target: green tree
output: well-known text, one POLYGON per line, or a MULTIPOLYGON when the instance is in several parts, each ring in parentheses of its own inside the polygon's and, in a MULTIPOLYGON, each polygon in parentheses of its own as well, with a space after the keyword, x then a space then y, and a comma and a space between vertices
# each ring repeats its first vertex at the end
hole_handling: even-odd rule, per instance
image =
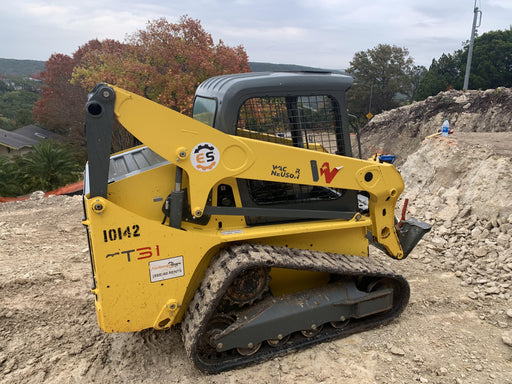
POLYGON ((347 72, 355 77, 355 83, 350 92, 348 98, 348 105, 351 113, 355 114, 360 117, 365 115, 369 112, 376 114, 384 110, 395 108, 398 104, 396 97, 397 93, 408 94, 411 90, 410 77, 414 70, 413 59, 409 57, 408 49, 386 44, 380 44, 374 48, 363 51, 357 52, 351 62, 347 72))
POLYGON ((428 71, 420 82, 415 96, 415 100, 422 100, 429 96, 434 95, 442 91, 453 88, 458 89, 462 88, 464 75, 461 70, 463 63, 463 59, 462 50, 458 50, 452 54, 444 54, 437 60, 434 59, 428 71))
MULTIPOLYGON (((470 89, 485 89, 501 87, 512 87, 512 26, 509 30, 503 31, 500 30, 488 32, 477 38, 475 40, 469 83, 470 89)), ((468 45, 463 54, 464 72, 468 53, 468 45)))
POLYGON ((65 145, 49 140, 43 140, 30 152, 17 159, 16 162, 19 168, 19 174, 17 178, 20 182, 25 192, 26 193, 38 190, 49 191, 65 185, 79 180, 81 176, 81 168, 74 157, 73 151, 65 145))
POLYGON ((417 92, 422 79, 426 76, 427 70, 424 66, 418 66, 414 65, 406 73, 409 79, 409 80, 404 86, 403 91, 406 95, 409 101, 415 100, 415 96, 417 92))
POLYGON ((3 116, 0 113, 0 129, 9 130, 7 131, 13 130, 15 129, 15 125, 13 120, 3 116))
POLYGON ((21 187, 18 179, 19 175, 18 168, 15 162, 11 158, 4 156, 0 156, 0 196, 5 197, 12 197, 17 196, 23 194, 23 191, 21 187))
POLYGON ((25 90, 21 90, 7 91, 0 96, 0 115, 11 121, 10 126, 14 129, 30 124, 34 123, 34 119, 32 117, 32 109, 35 102, 39 99, 39 95, 37 93, 25 90))
MULTIPOLYGON (((469 84, 470 89, 483 89, 512 86, 512 26, 508 31, 491 31, 475 38, 469 84)), ((420 83, 415 99, 422 100, 427 97, 452 88, 457 89, 462 89, 470 43, 466 42, 464 48, 456 51, 452 54, 443 54, 438 60, 434 59, 428 71, 420 83)))
MULTIPOLYGON (((7 85, 4 81, 0 81, 0 95, 1 95, 9 90, 7 85)), ((0 75, 0 79, 2 78, 0 75)))

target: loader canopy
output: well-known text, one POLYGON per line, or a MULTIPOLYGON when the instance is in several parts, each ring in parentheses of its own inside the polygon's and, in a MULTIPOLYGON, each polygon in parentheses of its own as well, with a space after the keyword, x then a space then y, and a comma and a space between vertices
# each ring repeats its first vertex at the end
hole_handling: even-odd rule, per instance
POLYGON ((352 156, 348 127, 345 93, 352 83, 352 77, 326 72, 263 72, 218 76, 204 82, 197 88, 194 106, 194 118, 226 133, 287 145, 348 156, 352 156))

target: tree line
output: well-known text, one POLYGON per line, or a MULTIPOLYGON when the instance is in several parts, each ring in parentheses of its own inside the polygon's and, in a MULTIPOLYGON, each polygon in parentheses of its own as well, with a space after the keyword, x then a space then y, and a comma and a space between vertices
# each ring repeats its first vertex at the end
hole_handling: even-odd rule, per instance
MULTIPOLYGON (((84 107, 88 93, 98 81, 116 85, 183 113, 190 114, 195 89, 203 81, 210 77, 221 74, 249 72, 248 56, 242 46, 230 47, 220 41, 215 43, 210 34, 203 29, 199 21, 183 15, 177 23, 170 23, 163 18, 147 22, 145 29, 137 30, 123 42, 110 39, 100 41, 96 39, 88 42, 71 55, 53 54, 45 64, 45 69, 39 74, 44 84, 41 88, 41 98, 34 102, 33 115, 40 126, 67 137, 68 147, 56 143, 44 141, 28 154, 11 158, 0 158, 0 195, 13 196, 28 193, 36 189, 51 190, 77 178, 77 166, 82 169, 86 160, 84 127, 85 117, 84 107)), ((117 151, 132 145, 134 138, 120 126, 116 125, 113 133, 112 150, 117 151)))
MULTIPOLYGON (((462 48, 452 53, 444 54, 438 59, 433 59, 429 69, 422 66, 415 65, 407 49, 385 44, 381 44, 369 50, 357 52, 351 62, 347 72, 356 78, 355 84, 350 92, 348 105, 352 113, 363 118, 369 111, 374 115, 410 102, 423 100, 442 91, 453 89, 462 90, 468 53, 469 41, 462 48)), ((487 32, 475 39, 469 82, 470 89, 485 89, 501 87, 512 87, 512 27, 508 30, 487 32)))
MULTIPOLYGON (((231 73, 250 72, 248 57, 242 46, 230 47, 220 41, 215 43, 210 34, 205 31, 198 20, 184 16, 176 23, 170 23, 164 18, 148 21, 145 28, 135 32, 123 42, 110 39, 89 41, 71 55, 53 54, 45 64, 45 69, 39 74, 42 80, 41 97, 33 102, 33 119, 43 127, 65 136, 71 149, 56 146, 55 150, 68 159, 63 153, 69 150, 71 154, 70 163, 81 166, 85 163, 84 106, 88 93, 97 82, 107 82, 121 87, 185 114, 190 114, 195 89, 203 81, 212 76, 231 73)), ((407 49, 387 44, 380 44, 373 48, 355 53, 346 72, 356 79, 348 95, 349 112, 358 116, 363 123, 374 115, 405 103, 413 102, 452 88, 461 89, 463 80, 468 48, 467 42, 463 48, 451 54, 444 54, 438 59, 434 59, 428 69, 415 64, 407 49)), ((505 31, 489 32, 476 38, 470 81, 470 88, 512 87, 512 29, 505 31)), ((112 150, 117 151, 133 145, 134 138, 117 124, 113 133, 112 150)), ((19 169, 24 172, 44 172, 40 170, 21 167, 20 162, 2 160, 2 169, 19 169)), ((1 180, 8 173, 0 171, 0 195, 5 194, 1 180)), ((76 176, 76 167, 72 166, 65 171, 76 176)), ((39 155, 50 157, 50 151, 39 155)), ((28 182, 17 184, 30 186, 28 182)), ((2 104, 0 87, 0 109, 2 104)))
MULTIPOLYGON (((476 38, 475 41, 469 80, 469 89, 489 89, 501 87, 512 87, 512 27, 504 31, 494 31, 488 32, 476 38)), ((468 42, 464 47, 450 54, 444 54, 438 59, 434 60, 419 85, 415 100, 421 100, 448 89, 462 89, 464 81, 466 64, 468 56, 468 42)))

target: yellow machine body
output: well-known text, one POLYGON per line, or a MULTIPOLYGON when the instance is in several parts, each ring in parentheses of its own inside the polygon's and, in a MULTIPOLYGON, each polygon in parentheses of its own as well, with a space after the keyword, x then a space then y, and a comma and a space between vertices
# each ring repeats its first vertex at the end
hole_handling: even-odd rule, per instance
MULTIPOLYGON (((84 195, 85 218, 83 222, 87 227, 93 268, 98 323, 105 332, 127 332, 150 328, 163 329, 180 322, 214 255, 229 244, 248 242, 368 257, 368 233, 393 257, 400 259, 404 255, 395 229, 394 214, 395 204, 404 187, 400 174, 391 164, 368 161, 326 153, 320 145, 313 150, 229 135, 122 89, 112 87, 116 96, 114 108, 115 118, 145 145, 166 160, 164 164, 108 184, 107 197, 84 195), (369 214, 358 213, 348 219, 314 220, 257 226, 247 226, 243 215, 212 215, 206 225, 183 221, 180 229, 162 224, 162 203, 174 186, 177 166, 183 170, 182 188, 186 191, 191 214, 197 218, 203 216, 208 200, 215 207, 218 185, 228 185, 232 188, 237 208, 241 205, 236 179, 264 180, 367 191, 369 198, 369 214), (216 147, 211 169, 200 169, 205 160, 204 155, 193 152, 202 142, 216 147), (311 171, 312 161, 324 167, 325 172, 315 179, 311 171), (336 175, 328 180, 329 172, 336 175)), ((276 295, 324 284, 327 276, 321 273, 277 269, 271 272, 271 290, 276 295)))

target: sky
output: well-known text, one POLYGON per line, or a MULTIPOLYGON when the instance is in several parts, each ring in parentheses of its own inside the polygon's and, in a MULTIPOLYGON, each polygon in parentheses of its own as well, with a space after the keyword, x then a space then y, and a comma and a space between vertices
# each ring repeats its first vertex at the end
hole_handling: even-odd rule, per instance
MULTIPOLYGON (((115 39, 121 41, 138 30, 145 29, 147 21, 163 17, 172 23, 178 22, 181 16, 186 15, 199 21, 206 32, 210 33, 216 43, 221 40, 228 46, 243 45, 250 61, 300 65, 331 69, 346 69, 355 53, 373 48, 382 43, 407 48, 416 65, 430 66, 432 59, 437 59, 444 53, 452 53, 471 37, 475 0, 292 0, 86 0, 15 0, 3 5, 0 15, 0 58, 46 60, 54 53, 71 54, 91 39, 115 39)), ((476 0, 476 6, 483 12, 478 33, 509 29, 512 24, 512 0, 476 0)))

